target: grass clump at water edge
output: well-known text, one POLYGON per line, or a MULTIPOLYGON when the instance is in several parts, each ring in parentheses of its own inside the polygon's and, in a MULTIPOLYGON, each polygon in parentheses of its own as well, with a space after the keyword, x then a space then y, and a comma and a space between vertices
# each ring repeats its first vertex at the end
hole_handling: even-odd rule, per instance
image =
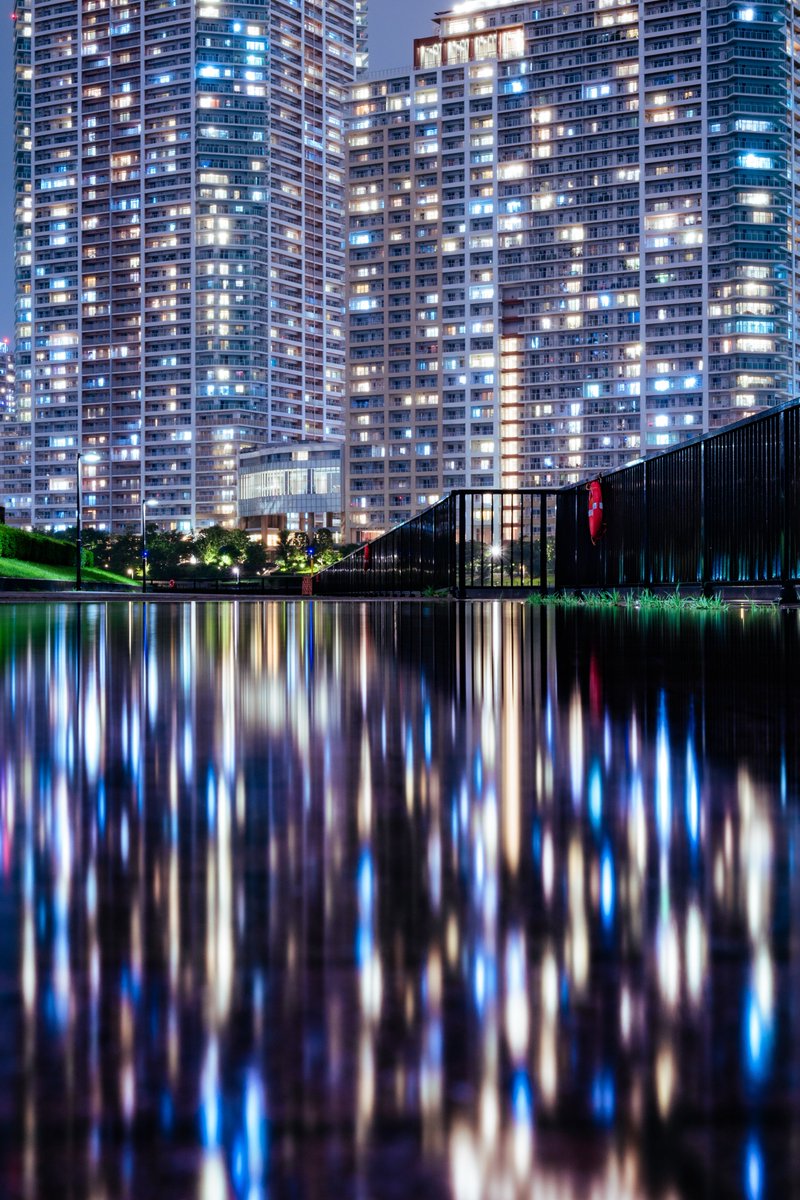
POLYGON ((533 592, 527 599, 530 604, 536 606, 547 605, 566 608, 589 608, 593 609, 623 607, 640 611, 654 611, 671 613, 692 612, 708 612, 712 613, 727 612, 730 606, 719 594, 709 597, 704 596, 688 597, 680 595, 680 591, 677 587, 674 593, 662 594, 653 593, 648 589, 637 593, 631 592, 623 598, 617 590, 542 594, 533 592))
POLYGON ((527 597, 527 602, 534 606, 550 606, 568 608, 609 608, 616 607, 621 604, 621 596, 617 591, 582 592, 550 593, 533 592, 527 597))
POLYGON ((665 594, 652 593, 647 589, 638 593, 629 593, 625 602, 627 607, 647 611, 657 611, 678 613, 688 611, 713 612, 728 612, 729 605, 719 594, 709 597, 703 595, 687 597, 680 594, 680 589, 676 588, 673 593, 665 594))

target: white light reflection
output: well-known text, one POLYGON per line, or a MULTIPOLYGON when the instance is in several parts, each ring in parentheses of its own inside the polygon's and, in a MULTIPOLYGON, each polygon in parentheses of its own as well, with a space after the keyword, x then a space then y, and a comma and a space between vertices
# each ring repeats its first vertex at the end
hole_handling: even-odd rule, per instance
POLYGON ((224 1161, 220 1152, 216 1149, 204 1154, 201 1168, 199 1192, 199 1200, 229 1200, 230 1195, 224 1161))
POLYGON ((583 707, 580 692, 576 687, 573 693, 569 710, 569 757, 571 790, 574 807, 578 810, 581 804, 583 792, 584 751, 583 707))
POLYGON ((674 918, 668 912, 659 918, 656 935, 656 954, 659 990, 663 1002, 668 1010, 674 1010, 679 1002, 681 977, 679 941, 677 926, 674 918))
POLYGON ((98 681, 94 664, 90 663, 87 669, 87 677, 84 704, 83 727, 84 759, 87 776, 90 782, 96 781, 100 770, 101 747, 103 743, 103 729, 98 691, 98 681))
POLYGON ((552 948, 547 948, 544 954, 541 970, 541 1012, 540 1037, 538 1063, 538 1080, 543 1103, 548 1107, 554 1107, 557 1098, 558 1076, 557 1041, 557 1023, 559 1004, 559 981, 556 960, 552 948))
POLYGON ((467 1125, 456 1122, 450 1138, 450 1172, 455 1200, 483 1200, 481 1170, 477 1150, 471 1130, 467 1125))
POLYGON ((584 888, 584 864, 583 849, 578 836, 574 835, 570 842, 568 857, 568 887, 569 909, 568 940, 568 959, 572 983, 577 993, 582 994, 588 981, 589 965, 589 945, 584 888))
POLYGON ((686 920, 686 929, 685 950, 687 993, 692 1004, 697 1007, 702 1001, 705 966, 705 937, 702 916, 698 904, 695 902, 690 905, 686 920))
POLYGON ((527 969, 524 937, 521 930, 517 929, 509 934, 506 941, 505 962, 505 1031, 511 1057, 513 1062, 522 1064, 527 1056, 530 1026, 530 1018, 527 979, 527 969))
POLYGON ((670 1043, 665 1043, 660 1046, 657 1052, 655 1070, 656 1097, 659 1114, 665 1120, 671 1111, 673 1106, 677 1081, 674 1051, 670 1043))
POLYGON ((553 840, 551 832, 547 829, 544 835, 542 845, 542 883, 544 896, 548 905, 552 902, 553 896, 554 874, 554 857, 553 840))

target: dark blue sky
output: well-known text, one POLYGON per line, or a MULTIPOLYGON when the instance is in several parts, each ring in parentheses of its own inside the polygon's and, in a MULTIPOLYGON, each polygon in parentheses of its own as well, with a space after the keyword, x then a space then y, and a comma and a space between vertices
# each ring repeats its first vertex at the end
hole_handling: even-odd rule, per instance
MULTIPOLYGON (((9 15, 3 15, 0 30, 0 95, 8 118, 0 124, 0 336, 13 337, 13 200, 12 183, 13 161, 13 25, 9 15)), ((376 69, 388 66, 402 66, 411 63, 411 48, 414 37, 428 36, 432 31, 431 20, 434 12, 448 6, 440 0, 401 0, 370 0, 370 67, 376 69)))

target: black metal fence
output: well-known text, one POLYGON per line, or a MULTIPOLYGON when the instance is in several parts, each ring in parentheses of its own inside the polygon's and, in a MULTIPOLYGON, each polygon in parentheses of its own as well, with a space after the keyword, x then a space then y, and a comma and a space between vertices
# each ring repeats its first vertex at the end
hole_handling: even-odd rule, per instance
POLYGON ((463 595, 467 590, 486 589, 540 588, 546 590, 552 579, 553 542, 546 537, 555 520, 555 491, 495 490, 455 491, 435 505, 353 553, 314 577, 314 593, 322 595, 455 592, 463 595), (545 568, 541 570, 543 546, 545 568))
POLYGON ((718 586, 776 584, 789 589, 800 577, 800 404, 794 402, 602 477, 606 533, 594 546, 589 535, 585 484, 562 490, 558 498, 555 583, 558 588, 601 588, 700 585, 708 590, 718 586))
POLYGON ((596 545, 591 542, 588 523, 588 498, 585 483, 557 490, 510 490, 458 491, 315 577, 313 591, 318 594, 381 594, 447 591, 462 595, 469 590, 527 588, 576 589, 699 585, 708 590, 725 585, 782 584, 787 597, 800 578, 800 402, 794 402, 603 476, 602 483, 606 532, 596 545))

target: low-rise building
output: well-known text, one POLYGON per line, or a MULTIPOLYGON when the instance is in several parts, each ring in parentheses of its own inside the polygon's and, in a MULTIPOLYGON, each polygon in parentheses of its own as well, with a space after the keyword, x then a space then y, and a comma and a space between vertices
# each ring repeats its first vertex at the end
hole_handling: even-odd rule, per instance
POLYGON ((340 442, 281 444, 242 454, 240 458, 238 505, 239 524, 250 534, 259 536, 268 550, 278 545, 278 534, 282 529, 312 533, 320 528, 329 528, 338 538, 342 525, 341 474, 342 447, 340 442))

